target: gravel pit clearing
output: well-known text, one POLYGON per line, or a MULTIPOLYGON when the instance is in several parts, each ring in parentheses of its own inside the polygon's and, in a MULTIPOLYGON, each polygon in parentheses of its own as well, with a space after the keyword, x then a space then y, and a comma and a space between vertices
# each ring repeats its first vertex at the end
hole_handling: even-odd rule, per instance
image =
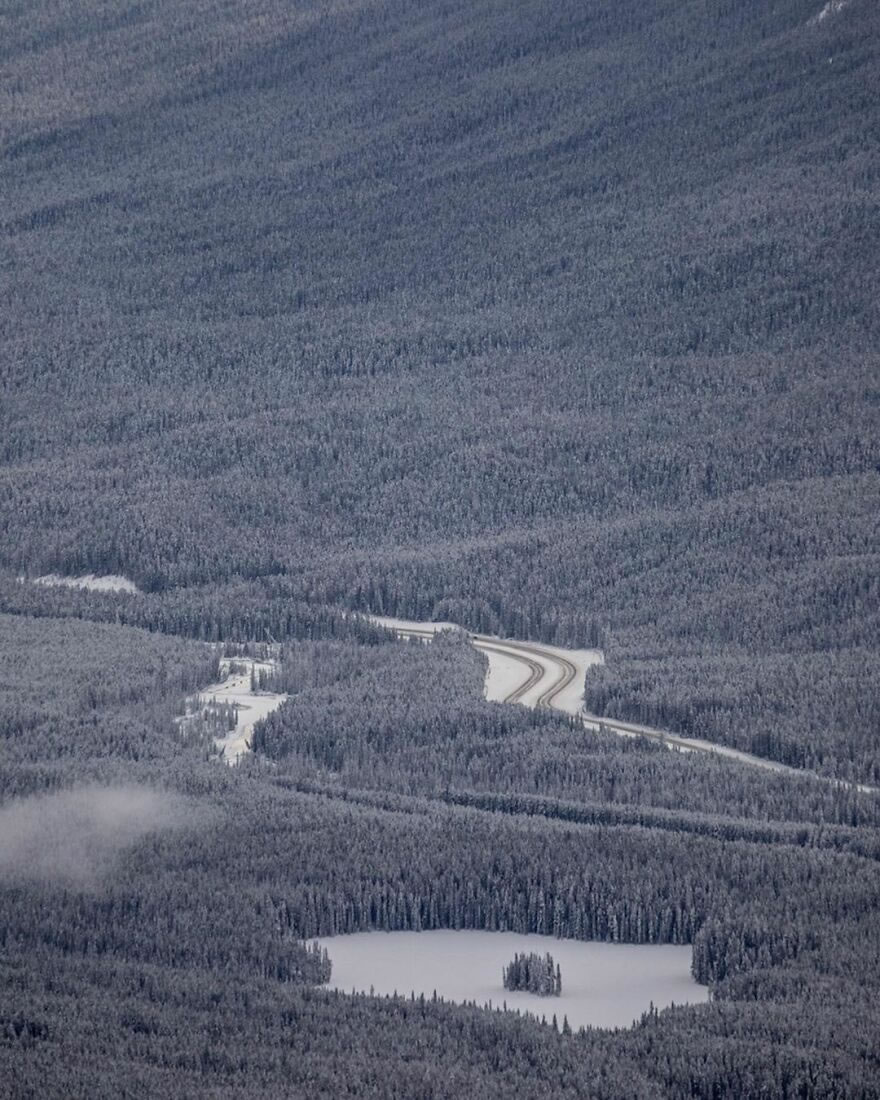
POLYGON ((423 995, 459 1004, 467 1002, 533 1014, 550 1022, 555 1013, 560 1027, 565 1016, 573 1030, 583 1027, 619 1028, 632 1026, 649 1007, 707 1003, 710 989, 697 983, 691 974, 692 947, 685 945, 632 945, 557 939, 551 936, 464 930, 436 930, 419 932, 367 932, 319 939, 332 959, 332 977, 325 988, 378 994, 423 995), (549 953, 561 967, 562 993, 558 998, 504 990, 501 972, 517 953, 549 953))

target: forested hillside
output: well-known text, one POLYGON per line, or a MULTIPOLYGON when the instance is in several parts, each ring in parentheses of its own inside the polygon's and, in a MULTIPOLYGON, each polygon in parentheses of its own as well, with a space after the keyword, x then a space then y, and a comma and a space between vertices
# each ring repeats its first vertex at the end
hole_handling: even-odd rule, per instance
POLYGON ((878 776, 876 753, 862 742, 877 676, 880 473, 878 390, 878 13, 876 4, 649 2, 417 4, 407 0, 333 5, 169 3, 123 6, 81 0, 3 15, 3 324, 0 333, 0 559, 11 572, 124 572, 149 590, 274 575, 297 597, 419 617, 438 612, 474 626, 577 643, 601 638, 615 658, 617 712, 639 716, 639 660, 670 657, 663 721, 848 773, 878 776), (853 670, 846 706, 782 696, 759 668, 762 703, 748 698, 746 660, 782 651, 800 656, 832 650, 853 670), (711 695, 677 658, 730 660, 733 720, 714 718, 711 695), (804 725, 831 731, 821 759, 797 732, 804 725))
POLYGON ((0 10, 0 1094, 18 1098, 358 1096, 374 1098, 879 1097, 880 803, 848 780, 880 785, 880 98, 880 9, 875 0, 380 0, 43 0, 0 10), (564 1034, 526 1019, 424 1000, 383 1000, 322 992, 328 964, 310 938, 355 930, 506 929, 578 938, 693 945, 694 975, 713 989, 709 1005, 652 1012, 627 1032, 564 1034), (460 623, 479 631, 605 651, 584 685, 590 710, 715 740, 824 775, 788 776, 588 730, 555 714, 484 702, 482 658, 455 632, 424 646, 400 643, 357 611, 460 623), (219 762, 208 730, 179 720, 187 697, 217 679, 220 650, 269 641, 281 658, 269 686, 290 698, 252 733, 255 752, 234 769, 219 762), (44 574, 124 574, 139 591, 100 593, 32 583, 44 574))

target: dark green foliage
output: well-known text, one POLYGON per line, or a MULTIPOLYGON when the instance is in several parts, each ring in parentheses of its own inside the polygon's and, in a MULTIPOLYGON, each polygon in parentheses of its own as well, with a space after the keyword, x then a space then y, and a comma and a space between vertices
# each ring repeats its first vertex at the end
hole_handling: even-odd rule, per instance
POLYGON ((632 1061, 624 1063, 601 1039, 565 1042, 552 1030, 526 1018, 467 1007, 454 1007, 423 997, 412 1000, 342 996, 276 983, 251 974, 245 976, 56 956, 52 973, 7 957, 0 962, 0 1062, 9 1094, 17 1099, 34 1095, 108 1100, 136 1089, 141 1096, 238 1097, 282 1096, 305 1100, 316 1097, 455 1100, 464 1095, 503 1100, 513 1095, 530 1100, 613 1100, 622 1095, 649 1100, 657 1089, 632 1061))
POLYGON ((125 627, 0 614, 0 796, 4 797, 67 784, 71 778, 121 777, 125 766, 168 761, 183 751, 205 754, 208 743, 185 737, 174 718, 183 713, 185 696, 218 678, 218 655, 205 646, 125 627))
POLYGON ((358 615, 347 614, 339 609, 296 599, 292 587, 281 578, 261 578, 250 582, 238 580, 225 585, 175 589, 147 594, 107 593, 27 583, 0 572, 0 611, 37 617, 64 617, 134 626, 148 630, 211 642, 228 641, 237 646, 247 642, 268 643, 289 638, 344 639, 372 644, 391 640, 392 633, 358 615))
POLYGON ((638 642, 611 647, 606 665, 589 670, 586 682, 586 706, 592 713, 629 720, 732 746, 791 765, 876 784, 880 778, 880 654, 867 648, 833 649, 815 653, 754 655, 741 650, 702 653, 701 658, 643 656, 638 642))
POLYGON ((506 812, 608 824, 628 824, 785 844, 838 847, 868 855, 876 851, 874 832, 853 827, 880 825, 880 802, 843 786, 744 768, 698 754, 678 754, 649 741, 596 733, 551 712, 488 703, 482 698, 483 656, 453 636, 441 634, 428 646, 418 642, 367 648, 332 642, 286 645, 275 687, 294 696, 255 728, 254 746, 272 761, 274 774, 292 778, 301 787, 317 784, 322 789, 356 788, 442 796, 446 801, 506 812))

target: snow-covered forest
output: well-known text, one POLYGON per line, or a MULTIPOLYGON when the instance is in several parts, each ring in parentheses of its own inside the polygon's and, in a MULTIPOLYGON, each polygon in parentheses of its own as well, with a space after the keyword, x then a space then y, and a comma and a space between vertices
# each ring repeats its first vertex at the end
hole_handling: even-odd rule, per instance
POLYGON ((418 0, 146 0, 45 0, 0 12, 0 1093, 18 1097, 216 1096, 503 1097, 880 1096, 879 797, 880 730, 880 265, 878 261, 880 12, 873 0, 743 0, 418 0), (651 1012, 626 1032, 565 1034, 526 1019, 423 999, 403 1001, 321 990, 328 967, 313 938, 373 929, 504 930, 585 940, 692 945, 694 977, 711 987, 711 1003, 651 1012), (774 774, 481 697, 485 666, 463 633, 402 642, 367 614, 458 623, 468 631, 603 652, 583 684, 590 712, 728 746, 804 771, 774 774), (238 716, 220 708, 200 722, 181 720, 227 658, 260 658, 269 645, 278 668, 256 688, 288 696, 247 731, 252 750, 225 768, 213 736, 238 716))

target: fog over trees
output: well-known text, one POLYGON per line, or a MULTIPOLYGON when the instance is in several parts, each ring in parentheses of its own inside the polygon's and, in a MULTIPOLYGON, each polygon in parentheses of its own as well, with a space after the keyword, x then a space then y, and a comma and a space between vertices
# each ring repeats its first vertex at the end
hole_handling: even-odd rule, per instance
POLYGON ((17 1097, 217 1096, 504 1097, 878 1097, 880 799, 855 784, 880 786, 880 392, 877 375, 880 13, 875 2, 612 0, 253 2, 50 0, 6 7, 0 23, 0 1092, 17 1097), (380 999, 321 991, 329 963, 311 940, 352 930, 503 929, 609 941, 693 944, 695 977, 712 985, 711 1004, 648 1013, 633 1030, 570 1035, 519 1017, 420 999, 380 999), (806 771, 791 777, 591 730, 550 712, 485 702, 483 660, 460 634, 403 644, 360 612, 453 622, 475 631, 604 651, 583 686, 590 711, 736 747, 806 771), (261 684, 290 698, 253 731, 253 753, 232 769, 218 761, 211 724, 178 722, 190 699, 245 645, 273 647, 279 667, 261 684), (87 591, 32 583, 47 574, 126 576, 139 591, 87 591))

